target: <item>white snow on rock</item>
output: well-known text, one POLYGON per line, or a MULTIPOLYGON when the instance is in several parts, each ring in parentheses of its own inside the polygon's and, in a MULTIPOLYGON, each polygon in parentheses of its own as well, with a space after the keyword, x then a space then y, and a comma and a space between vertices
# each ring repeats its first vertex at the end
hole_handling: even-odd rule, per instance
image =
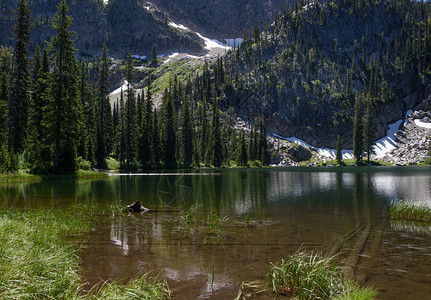
MULTIPOLYGON (((226 51, 226 52, 230 50, 234 47, 234 45, 238 46, 242 43, 243 39, 239 38, 229 39, 225 39, 226 43, 223 43, 217 40, 205 37, 199 33, 195 32, 198 36, 200 38, 205 42, 205 48, 210 51, 217 49, 221 49, 226 51)), ((168 24, 169 26, 183 30, 189 30, 189 28, 181 24, 178 24, 174 22, 169 22, 168 24)))
POLYGON ((144 8, 149 11, 150 11, 150 6, 144 6, 144 8))
POLYGON ((396 139, 395 134, 397 133, 402 122, 406 123, 407 121, 408 116, 412 113, 412 110, 409 110, 406 114, 405 119, 400 120, 390 125, 389 124, 389 128, 386 133, 386 136, 377 141, 374 145, 373 150, 374 151, 377 158, 382 158, 388 153, 398 147, 397 146, 395 141, 396 139))
POLYGON ((169 22, 168 25, 173 27, 176 28, 184 30, 189 30, 186 26, 172 22, 169 22))
MULTIPOLYGON (((294 137, 288 138, 282 137, 276 134, 273 134, 274 137, 281 139, 286 140, 290 142, 298 144, 308 149, 312 149, 313 148, 317 151, 320 156, 323 156, 331 159, 335 159, 336 155, 336 151, 335 149, 323 148, 317 148, 310 145, 304 141, 298 138, 294 137)), ((353 151, 351 150, 344 150, 343 148, 342 153, 342 158, 345 159, 349 159, 353 158, 353 151)))
POLYGON ((163 64, 165 64, 172 60, 172 58, 173 58, 179 55, 179 53, 171 53, 173 54, 169 55, 167 60, 163 62, 165 63, 163 64))
POLYGON ((431 129, 431 123, 425 122, 419 119, 415 119, 414 121, 416 125, 416 126, 428 129, 431 129))
POLYGON ((110 94, 111 96, 114 95, 121 93, 122 89, 123 91, 127 90, 127 86, 128 84, 127 80, 125 80, 123 85, 117 89, 111 92, 110 94))

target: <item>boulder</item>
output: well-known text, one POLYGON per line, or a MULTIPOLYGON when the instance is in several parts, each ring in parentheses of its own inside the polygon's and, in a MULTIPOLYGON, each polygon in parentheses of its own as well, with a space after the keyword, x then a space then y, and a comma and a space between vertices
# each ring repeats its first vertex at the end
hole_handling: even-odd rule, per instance
POLYGON ((150 210, 147 208, 142 206, 139 201, 137 201, 132 204, 128 205, 127 204, 127 208, 129 212, 147 212, 150 210))
POLYGON ((287 152, 289 156, 293 161, 298 162, 309 160, 312 156, 310 150, 300 145, 296 145, 287 150, 287 152))

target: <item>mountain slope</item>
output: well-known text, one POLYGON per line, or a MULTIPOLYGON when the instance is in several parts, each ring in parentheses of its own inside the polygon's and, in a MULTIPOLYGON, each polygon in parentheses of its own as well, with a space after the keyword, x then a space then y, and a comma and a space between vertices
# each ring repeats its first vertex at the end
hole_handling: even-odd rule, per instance
POLYGON ((340 1, 336 0, 322 5, 317 1, 313 1, 296 11, 290 10, 264 30, 258 41, 248 40, 238 49, 226 57, 226 68, 232 79, 226 89, 226 106, 234 106, 238 115, 252 122, 255 117, 265 117, 269 131, 283 136, 296 136, 315 146, 336 147, 337 135, 341 136, 342 146, 347 149, 352 147, 353 109, 355 98, 359 96, 364 108, 369 101, 375 109, 377 121, 375 139, 384 135, 387 125, 401 118, 407 110, 415 107, 426 97, 429 80, 428 72, 430 63, 430 7, 429 3, 417 3, 409 1, 340 1))

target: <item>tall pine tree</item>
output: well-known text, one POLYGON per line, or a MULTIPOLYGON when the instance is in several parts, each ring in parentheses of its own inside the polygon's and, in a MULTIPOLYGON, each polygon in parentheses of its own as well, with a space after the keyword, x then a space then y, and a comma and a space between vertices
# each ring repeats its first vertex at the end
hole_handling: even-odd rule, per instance
POLYGON ((79 89, 78 66, 75 56, 75 45, 73 39, 73 32, 69 31, 69 28, 72 24, 72 19, 68 14, 68 7, 65 0, 63 0, 57 5, 58 10, 53 20, 52 27, 57 34, 51 38, 50 44, 53 57, 53 68, 54 66, 53 81, 51 86, 52 94, 52 100, 48 104, 46 119, 47 129, 48 127, 47 139, 54 149, 53 167, 55 172, 70 172, 76 169, 77 148, 79 141, 79 135, 81 111, 81 106, 79 94, 79 89))
POLYGON ((9 147, 15 152, 23 152, 26 145, 28 113, 30 102, 30 75, 28 53, 29 36, 31 27, 30 20, 30 11, 26 0, 19 0, 17 11, 17 23, 15 27, 15 39, 14 62, 11 91, 10 95, 8 117, 9 143, 9 147))
POLYGON ((356 160, 356 163, 359 164, 362 158, 363 152, 363 135, 362 126, 363 128, 362 119, 362 110, 361 97, 362 96, 358 95, 356 96, 355 105, 354 127, 353 138, 353 154, 356 160))

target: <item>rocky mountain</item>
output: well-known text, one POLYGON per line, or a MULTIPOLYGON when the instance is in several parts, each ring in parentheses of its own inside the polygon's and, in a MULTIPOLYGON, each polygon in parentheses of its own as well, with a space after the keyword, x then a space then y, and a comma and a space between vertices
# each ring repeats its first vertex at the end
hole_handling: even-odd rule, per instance
MULTIPOLYGON (((104 43, 106 43, 112 56, 123 58, 130 51, 134 54, 145 56, 149 56, 153 43, 157 46, 159 53, 170 53, 174 51, 179 51, 200 54, 204 54, 204 43, 195 33, 179 31, 172 27, 160 16, 149 11, 140 0, 111 0, 105 5, 103 1, 95 0, 68 0, 69 13, 73 18, 72 30, 76 32, 76 46, 81 57, 91 57, 100 53, 104 43)), ((43 44, 53 34, 50 25, 50 21, 55 14, 59 0, 32 0, 30 4, 34 27, 31 34, 32 48, 36 43, 43 44)), ((17 6, 17 1, 0 1, 0 44, 5 45, 12 45, 12 29, 16 21, 14 11, 17 6)))
POLYGON ((257 117, 264 117, 269 131, 287 137, 296 136, 316 147, 328 147, 335 148, 338 135, 340 134, 343 148, 352 148, 352 136, 355 99, 359 98, 362 107, 360 111, 364 114, 368 103, 375 116, 375 140, 384 135, 388 125, 402 118, 407 110, 415 108, 428 96, 431 83, 429 74, 431 41, 429 37, 430 23, 430 4, 425 2, 399 1, 349 1, 335 0, 330 2, 308 1, 302 7, 288 10, 265 29, 258 38, 250 39, 226 57, 225 66, 231 80, 225 88, 225 105, 234 107, 237 114, 251 123, 257 117))
MULTIPOLYGON (((242 37, 244 30, 251 32, 255 23, 261 26, 270 22, 279 12, 283 11, 286 5, 286 0, 272 0, 258 1, 254 0, 228 1, 221 1, 215 0, 205 1, 189 0, 185 1, 143 0, 67 0, 74 22, 72 28, 76 33, 76 43, 80 57, 91 57, 100 53, 104 43, 106 43, 112 56, 122 58, 130 51, 134 54, 142 56, 149 56, 154 43, 157 47, 159 54, 169 54, 173 52, 183 52, 196 55, 205 54, 204 43, 194 32, 198 32, 213 38, 223 38, 242 37), (192 30, 184 32, 168 24, 172 22, 188 25, 192 30)), ((33 42, 32 49, 36 43, 42 44, 53 34, 49 23, 56 11, 56 6, 60 0, 31 0, 30 4, 34 27, 31 36, 33 42)), ((10 1, 0 0, 0 44, 5 45, 12 45, 12 28, 16 21, 14 11, 17 6, 17 1, 10 1)))
POLYGON ((150 0, 145 4, 167 13, 170 19, 178 23, 183 24, 195 31, 199 32, 209 37, 218 39, 225 38, 242 38, 244 31, 252 32, 256 23, 260 29, 264 27, 275 20, 276 16, 283 13, 286 8, 287 3, 293 3, 296 1, 276 0, 264 0, 260 1, 242 0, 209 0, 205 1, 197 0, 150 0))

